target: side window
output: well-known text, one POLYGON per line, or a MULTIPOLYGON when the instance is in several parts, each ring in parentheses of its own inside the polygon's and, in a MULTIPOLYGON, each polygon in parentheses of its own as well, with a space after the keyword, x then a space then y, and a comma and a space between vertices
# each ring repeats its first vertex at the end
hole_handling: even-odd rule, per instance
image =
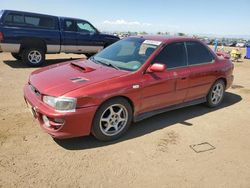
POLYGON ((85 33, 96 33, 95 27, 94 29, 93 26, 92 27, 89 23, 82 21, 77 21, 77 31, 85 33))
POLYGON ((5 23, 14 24, 24 24, 24 16, 23 15, 15 14, 9 13, 11 14, 8 14, 5 18, 5 23))
POLYGON ((213 60, 213 56, 212 55, 209 51, 205 46, 198 42, 188 41, 190 42, 186 42, 187 51, 188 55, 188 64, 191 65, 203 64, 211 62, 213 60))
POLYGON ((162 63, 167 65, 167 68, 173 68, 182 67, 187 65, 186 60, 186 54, 185 47, 183 42, 178 42, 176 43, 172 43, 167 45, 157 56, 154 60, 155 64, 157 62, 162 63))
POLYGON ((55 20, 53 18, 47 17, 40 17, 39 27, 48 28, 52 28, 50 29, 55 28, 55 20))
POLYGON ((25 16, 25 23, 28 25, 35 26, 39 26, 40 19, 36 17, 25 16))
POLYGON ((75 27, 74 22, 73 20, 65 20, 64 23, 64 31, 75 31, 75 27))
POLYGON ((28 25, 38 27, 51 29, 55 28, 55 23, 53 18, 47 17, 30 16, 25 16, 24 18, 25 20, 25 24, 28 25))

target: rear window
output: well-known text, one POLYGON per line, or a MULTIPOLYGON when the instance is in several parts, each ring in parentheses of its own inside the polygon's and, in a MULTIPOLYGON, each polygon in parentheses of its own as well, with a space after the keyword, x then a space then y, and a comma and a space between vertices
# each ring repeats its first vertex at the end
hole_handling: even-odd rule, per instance
POLYGON ((22 25, 36 27, 50 29, 54 29, 55 27, 55 21, 53 18, 44 16, 32 16, 19 14, 11 13, 5 17, 5 23, 12 25, 18 24, 16 25, 22 25))

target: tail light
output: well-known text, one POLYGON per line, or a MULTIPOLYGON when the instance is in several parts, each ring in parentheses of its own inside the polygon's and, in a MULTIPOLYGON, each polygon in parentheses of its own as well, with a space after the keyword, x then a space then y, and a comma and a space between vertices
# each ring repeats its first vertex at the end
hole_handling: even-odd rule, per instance
POLYGON ((3 33, 1 31, 0 33, 0 42, 3 41, 4 37, 3 33))

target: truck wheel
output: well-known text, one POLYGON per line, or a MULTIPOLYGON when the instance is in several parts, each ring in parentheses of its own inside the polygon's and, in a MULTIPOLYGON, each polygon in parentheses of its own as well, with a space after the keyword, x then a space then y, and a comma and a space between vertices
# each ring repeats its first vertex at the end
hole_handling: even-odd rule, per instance
POLYGON ((93 120, 92 129, 92 134, 99 140, 105 141, 109 141, 117 139, 123 134, 126 132, 130 125, 132 120, 132 109, 130 104, 128 103, 126 99, 120 98, 116 98, 108 101, 103 104, 97 111, 93 120))
POLYGON ((22 56, 18 53, 11 53, 11 54, 14 58, 18 60, 22 60, 22 56))
POLYGON ((35 48, 29 48, 31 49, 27 49, 23 50, 22 56, 23 62, 27 64, 29 66, 34 67, 38 67, 42 65, 44 63, 45 59, 45 54, 43 50, 35 48))

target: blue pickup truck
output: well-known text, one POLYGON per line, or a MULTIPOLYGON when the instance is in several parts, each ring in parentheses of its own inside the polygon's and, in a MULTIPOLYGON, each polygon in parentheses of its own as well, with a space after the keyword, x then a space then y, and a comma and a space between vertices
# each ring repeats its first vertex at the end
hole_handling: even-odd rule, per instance
POLYGON ((88 57, 94 54, 113 43, 119 40, 119 38, 115 36, 101 33, 90 23, 88 21, 79 19, 53 16, 12 10, 2 10, 0 13, 0 52, 11 52, 13 57, 24 62, 30 66, 39 66, 43 64, 45 60, 45 54, 53 54, 62 52, 67 53, 85 54, 88 57))

